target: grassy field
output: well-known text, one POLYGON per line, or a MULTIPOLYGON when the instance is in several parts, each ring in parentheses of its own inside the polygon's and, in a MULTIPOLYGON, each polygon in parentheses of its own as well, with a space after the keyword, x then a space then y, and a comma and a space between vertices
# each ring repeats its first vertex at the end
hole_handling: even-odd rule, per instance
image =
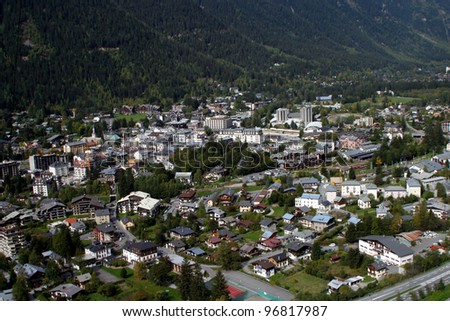
POLYGON ((262 233, 262 231, 258 230, 256 231, 251 231, 244 234, 242 236, 246 239, 253 241, 257 241, 259 240, 262 233))
POLYGON ((358 209, 360 208, 356 205, 350 205, 352 206, 348 206, 344 209, 348 211, 359 215, 362 216, 366 214, 376 215, 376 209, 372 208, 366 209, 358 209))
POLYGON ((265 186, 257 185, 253 186, 247 186, 246 190, 250 192, 253 191, 259 191, 265 188, 265 186))
POLYGON ((287 289, 293 293, 302 292, 307 292, 313 294, 317 294, 323 292, 327 287, 327 281, 305 273, 303 271, 287 276, 282 273, 278 273, 270 279, 271 283, 278 285, 287 289))
POLYGON ((273 207, 274 213, 272 215, 273 217, 277 217, 278 218, 282 217, 285 213, 284 207, 273 207))
POLYGON ((132 120, 136 122, 137 121, 143 120, 147 118, 147 115, 145 114, 135 114, 129 115, 115 114, 114 117, 115 120, 120 120, 125 119, 128 121, 132 120))
POLYGON ((424 301, 445 301, 449 299, 450 297, 450 285, 447 285, 444 290, 435 291, 429 295, 427 295, 424 299, 424 301))
MULTIPOLYGON (((121 279, 121 272, 122 268, 110 268, 102 266, 102 269, 111 274, 121 279)), ((126 278, 132 277, 134 274, 133 270, 129 268, 124 268, 127 270, 127 274, 126 278)))

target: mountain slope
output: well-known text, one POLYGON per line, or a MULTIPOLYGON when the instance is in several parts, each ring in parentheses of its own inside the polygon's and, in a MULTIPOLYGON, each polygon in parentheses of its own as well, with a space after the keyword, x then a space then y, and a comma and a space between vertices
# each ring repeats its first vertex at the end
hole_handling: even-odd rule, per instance
POLYGON ((0 12, 0 80, 1 84, 0 109, 26 108, 45 114, 51 110, 64 111, 70 104, 85 110, 109 109, 126 98, 141 98, 146 101, 182 98, 185 94, 196 95, 208 94, 220 83, 232 83, 258 90, 280 85, 308 72, 330 74, 345 70, 398 69, 449 63, 450 58, 449 21, 450 3, 446 0, 425 1, 421 0, 398 1, 392 0, 197 0, 108 0, 90 1, 4 0, 0 12))

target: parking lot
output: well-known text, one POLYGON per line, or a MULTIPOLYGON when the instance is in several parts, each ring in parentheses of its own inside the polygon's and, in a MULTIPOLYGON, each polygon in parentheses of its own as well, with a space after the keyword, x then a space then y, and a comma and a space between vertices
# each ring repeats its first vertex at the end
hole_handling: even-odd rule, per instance
POLYGON ((412 247, 412 249, 415 253, 416 254, 425 254, 426 251, 433 245, 439 243, 440 240, 445 240, 447 234, 443 233, 434 233, 432 234, 425 234, 421 239, 416 245, 412 247))

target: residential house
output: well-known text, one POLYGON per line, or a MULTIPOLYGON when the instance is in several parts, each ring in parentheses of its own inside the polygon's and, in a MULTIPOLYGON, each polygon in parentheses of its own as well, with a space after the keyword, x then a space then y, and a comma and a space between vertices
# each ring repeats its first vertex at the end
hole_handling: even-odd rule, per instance
POLYGON ((359 251, 363 253, 378 259, 388 264, 392 264, 397 266, 401 266, 407 263, 413 263, 413 255, 414 253, 411 249, 397 241, 394 237, 390 236, 370 235, 371 236, 366 236, 359 239, 359 251))
POLYGON ((93 216, 95 211, 100 209, 104 209, 105 208, 105 204, 104 202, 99 200, 96 196, 88 195, 85 194, 77 197, 73 198, 71 202, 71 207, 73 215, 91 214, 93 216))
POLYGON ((241 213, 250 212, 251 212, 253 208, 252 207, 252 203, 250 201, 246 200, 239 202, 239 210, 241 213))
POLYGON ((361 209, 366 209, 371 208, 371 199, 367 196, 369 195, 360 195, 360 196, 358 200, 358 207, 361 209))
POLYGON ((284 251, 280 253, 275 255, 268 258, 269 261, 274 264, 277 269, 281 269, 287 267, 289 264, 290 263, 288 254, 284 251))
POLYGON ((258 248, 252 245, 246 244, 244 244, 240 249, 239 251, 241 255, 246 257, 250 258, 259 254, 260 252, 258 248))
POLYGON ((194 189, 188 189, 180 194, 178 197, 179 201, 183 203, 190 203, 194 202, 196 195, 196 190, 194 189))
POLYGON ((376 209, 376 217, 380 219, 382 219, 386 217, 392 217, 392 215, 389 211, 389 209, 388 207, 383 205, 384 204, 379 204, 376 209))
POLYGON ((262 231, 274 229, 276 228, 276 222, 270 219, 264 219, 260 221, 260 226, 262 231))
POLYGON ((375 261, 369 265, 367 271, 369 276, 374 278, 377 280, 381 280, 385 278, 388 274, 388 268, 386 264, 386 263, 379 261, 375 261))
POLYGON ((317 191, 318 187, 319 187, 320 183, 318 179, 314 177, 304 177, 306 178, 301 178, 297 181, 302 185, 304 191, 308 193, 312 193, 316 191, 317 191))
POLYGON ((305 206, 310 207, 308 208, 318 209, 321 199, 321 195, 319 194, 315 194, 303 193, 301 197, 299 197, 295 198, 295 207, 299 208, 305 206))
POLYGON ((13 269, 15 274, 17 275, 17 276, 21 274, 26 278, 28 285, 32 288, 37 288, 41 286, 42 286, 44 277, 45 277, 45 269, 42 267, 28 263, 23 264, 23 265, 19 263, 19 264, 15 265, 13 269))
POLYGON ((66 217, 66 206, 62 203, 54 199, 44 199, 41 203, 39 208, 37 208, 35 212, 36 216, 39 220, 54 220, 64 218, 66 217))
POLYGON ((53 299, 57 301, 69 301, 73 300, 76 296, 78 294, 83 290, 79 287, 69 283, 65 283, 67 284, 62 284, 55 287, 48 291, 53 299))
POLYGON ((278 240, 280 239, 274 237, 274 238, 267 239, 259 242, 258 245, 259 248, 265 251, 272 251, 278 249, 282 244, 281 240, 278 240))
POLYGON ((377 199, 378 197, 378 187, 374 184, 373 184, 370 183, 365 185, 364 194, 368 195, 366 196, 373 195, 374 199, 377 199))
POLYGON ((237 219, 235 217, 230 216, 226 217, 220 218, 218 222, 221 227, 223 226, 232 227, 236 226, 237 222, 237 219))
POLYGON ((389 186, 385 188, 384 189, 384 198, 386 199, 390 197, 394 198, 395 199, 399 198, 403 198, 407 196, 407 192, 405 188, 402 186, 389 186))
POLYGON ((218 221, 221 219, 225 218, 226 214, 223 210, 217 207, 209 207, 207 211, 207 215, 212 219, 216 221, 218 221))
POLYGON ((89 246, 85 249, 85 254, 93 257, 97 260, 101 260, 111 256, 111 248, 104 244, 97 244, 89 246))
POLYGON ((147 241, 143 242, 137 242, 126 245, 123 250, 123 256, 126 261, 130 263, 144 262, 148 262, 156 260, 157 256, 157 247, 154 243, 147 241))
POLYGON ((395 237, 400 243, 405 245, 409 247, 413 246, 416 243, 420 242, 422 237, 424 233, 423 232, 419 230, 414 230, 416 231, 405 232, 395 235, 395 237))
POLYGON ((172 266, 172 271, 180 275, 183 264, 184 264, 186 260, 188 264, 192 269, 194 268, 196 263, 195 262, 191 260, 187 260, 183 257, 176 254, 169 254, 167 256, 172 266))
POLYGON ((83 221, 78 221, 70 225, 69 230, 74 233, 75 232, 81 234, 85 232, 87 228, 83 221))
POLYGON ((346 181, 342 183, 341 190, 341 196, 344 197, 350 197, 357 196, 361 195, 362 190, 361 185, 361 183, 357 181, 346 181))
POLYGON ((234 197, 234 192, 230 189, 226 189, 219 194, 219 204, 226 207, 232 205, 234 197))
POLYGON ((296 216, 293 214, 289 213, 285 213, 282 217, 284 223, 291 223, 295 220, 296 216))
POLYGON ((131 229, 135 226, 134 222, 133 221, 130 217, 125 217, 121 219, 120 222, 125 229, 129 231, 131 229))
POLYGON ((75 280, 77 284, 81 289, 85 290, 86 284, 90 281, 92 277, 90 273, 84 273, 86 274, 79 275, 75 277, 75 280))
POLYGON ((102 208, 104 209, 99 209, 94 212, 95 221, 97 225, 110 223, 111 219, 110 216, 111 214, 109 209, 107 208, 102 208))
POLYGON ((186 254, 187 254, 194 257, 198 257, 206 255, 206 252, 200 248, 198 247, 194 247, 187 250, 186 249, 186 254))
POLYGON ((292 242, 287 245, 287 249, 289 257, 293 260, 295 261, 300 259, 304 260, 305 259, 309 259, 311 254, 312 248, 312 244, 310 243, 298 242, 292 242))
POLYGON ((334 217, 328 215, 318 214, 313 217, 312 216, 311 223, 312 223, 311 228, 317 233, 321 233, 327 230, 335 225, 335 221, 334 217))
POLYGON ((330 202, 333 203, 337 196, 337 188, 333 185, 329 184, 331 185, 327 185, 325 188, 324 195, 325 193, 325 199, 330 202))
POLYGON ((186 184, 191 185, 193 184, 193 176, 192 172, 176 172, 175 175, 175 179, 177 179, 186 184))
POLYGON ((313 231, 307 229, 305 230, 295 232, 292 234, 293 238, 294 239, 298 241, 303 243, 307 243, 312 242, 315 236, 313 231))
POLYGON ((277 234, 277 231, 275 230, 273 231, 269 230, 265 230, 262 234, 260 238, 261 241, 273 238, 275 238, 277 234))
POLYGON ((254 273, 260 276, 265 278, 269 278, 274 275, 275 275, 276 270, 275 269, 275 264, 274 264, 268 260, 263 259, 265 260, 259 260, 255 262, 252 263, 254 273))
POLYGON ((205 207, 211 207, 216 205, 216 200, 218 196, 218 193, 216 192, 214 192, 207 197, 205 201, 205 207))
POLYGON ((413 195, 419 198, 421 197, 421 184, 415 179, 411 178, 406 181, 406 191, 408 196, 413 195))
POLYGON ((165 246, 166 248, 176 253, 179 252, 183 251, 185 250, 187 246, 186 243, 181 240, 177 239, 175 240, 169 241, 165 246))
POLYGON ((222 239, 216 236, 212 236, 205 241, 206 245, 210 248, 215 249, 219 247, 222 241, 222 239))
POLYGON ((189 238, 195 236, 195 233, 191 228, 187 227, 177 227, 170 230, 170 237, 176 239, 180 239, 189 238))
POLYGON ((364 280, 364 278, 360 276, 355 276, 357 277, 352 277, 345 280, 338 278, 331 280, 328 284, 328 292, 329 294, 333 293, 337 293, 342 286, 347 286, 354 291, 358 290, 359 288, 358 284, 362 281, 364 280))
POLYGON ((348 221, 348 224, 352 224, 356 225, 360 223, 361 222, 361 218, 360 220, 359 218, 355 216, 351 216, 348 221))
POLYGON ((96 240, 102 243, 108 243, 112 242, 116 239, 116 235, 115 234, 116 230, 113 224, 109 223, 108 224, 104 224, 98 225, 93 229, 94 235, 94 240, 96 240))

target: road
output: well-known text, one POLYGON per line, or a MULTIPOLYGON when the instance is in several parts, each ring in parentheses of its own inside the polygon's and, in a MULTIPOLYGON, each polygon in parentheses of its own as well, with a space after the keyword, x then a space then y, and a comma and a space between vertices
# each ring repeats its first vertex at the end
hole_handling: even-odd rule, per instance
MULTIPOLYGON (((408 292, 413 289, 416 291, 420 288, 426 287, 427 285, 431 285, 438 282, 442 279, 446 285, 450 283, 450 262, 442 266, 433 270, 426 272, 388 288, 359 299, 358 301, 382 301, 392 299, 396 299, 397 293, 408 292)), ((402 296, 406 299, 410 296, 407 295, 402 296)))

